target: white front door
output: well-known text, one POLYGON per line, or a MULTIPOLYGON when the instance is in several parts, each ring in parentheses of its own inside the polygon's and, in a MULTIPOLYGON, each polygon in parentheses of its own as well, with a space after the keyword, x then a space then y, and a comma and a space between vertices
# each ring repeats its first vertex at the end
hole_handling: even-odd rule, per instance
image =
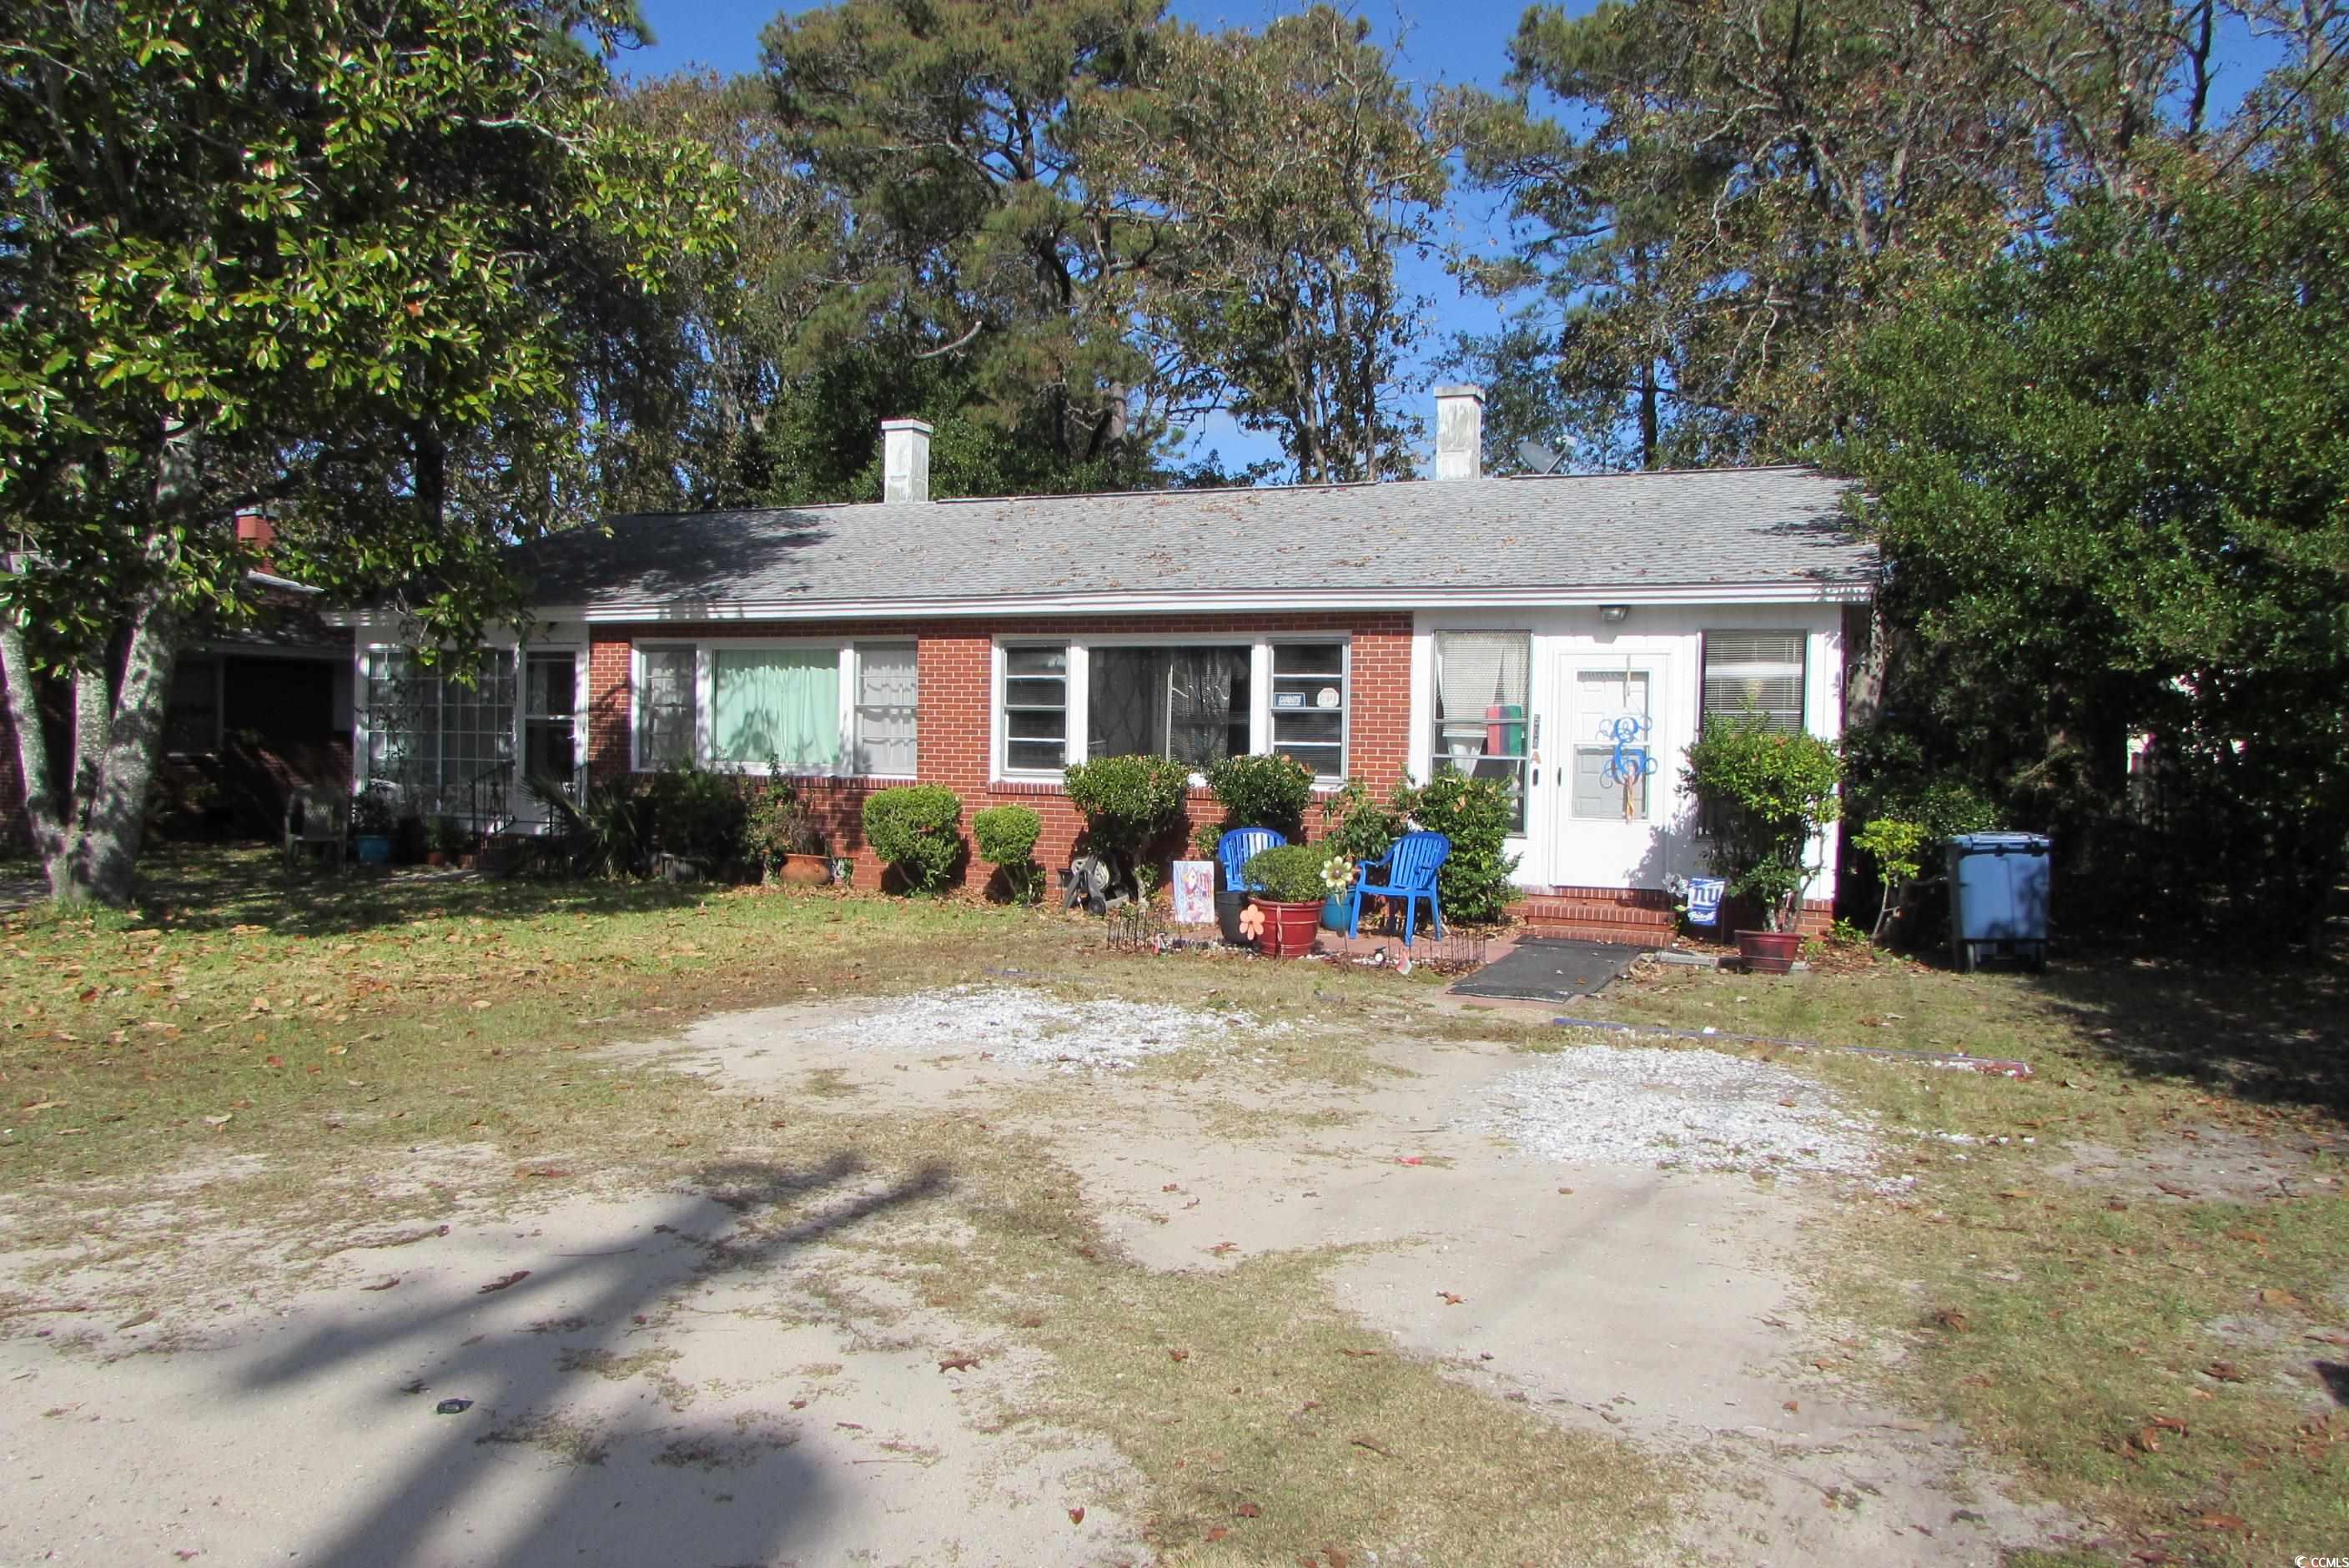
POLYGON ((1669 709, 1671 655, 1637 653, 1609 657, 1571 654, 1559 656, 1550 705, 1560 718, 1544 748, 1547 785, 1542 805, 1551 839, 1550 880, 1558 886, 1659 887, 1666 874, 1663 824, 1674 790, 1665 765, 1675 753, 1660 727, 1669 709))

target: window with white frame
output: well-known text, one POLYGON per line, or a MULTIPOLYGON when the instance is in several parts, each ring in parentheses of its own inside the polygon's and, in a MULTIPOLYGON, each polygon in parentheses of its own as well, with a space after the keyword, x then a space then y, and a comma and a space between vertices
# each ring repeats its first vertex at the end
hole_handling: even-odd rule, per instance
POLYGON ((425 667, 412 649, 388 646, 368 649, 366 655, 367 779, 389 785, 408 801, 428 811, 457 809, 473 787, 512 765, 515 739, 515 664, 512 650, 485 650, 467 678, 444 663, 425 667))
POLYGON ((1071 762, 1113 755, 1160 755, 1202 771, 1215 761, 1262 748, 1303 760, 1322 779, 1345 775, 1350 682, 1349 645, 1343 638, 1255 639, 1142 645, 1115 639, 1004 644, 996 717, 1001 766, 1008 774, 1057 774, 1071 762))
POLYGON ((1806 634, 1801 631, 1708 631, 1703 634, 1702 719, 1706 724, 1720 717, 1760 716, 1770 731, 1798 733, 1805 727, 1806 634))
POLYGON ((916 776, 917 758, 916 696, 918 686, 915 643, 862 644, 855 648, 854 769, 861 776, 916 776))
POLYGON ((639 645, 636 650, 635 717, 637 769, 646 771, 693 763, 809 773, 908 775, 915 771, 917 701, 915 645, 912 642, 863 645, 718 640, 689 645, 639 645))
POLYGON ((636 732, 636 767, 648 771, 688 764, 695 759, 698 703, 697 648, 689 646, 638 646, 634 686, 636 732))
POLYGON ((1059 771, 1068 764, 1069 650, 1065 645, 1014 645, 1004 648, 999 723, 1006 769, 1016 772, 1059 771))
POLYGON ((1496 781, 1508 796, 1511 812, 1510 832, 1525 832, 1531 646, 1529 631, 1442 631, 1433 637, 1434 731, 1432 754, 1433 768, 1496 781))

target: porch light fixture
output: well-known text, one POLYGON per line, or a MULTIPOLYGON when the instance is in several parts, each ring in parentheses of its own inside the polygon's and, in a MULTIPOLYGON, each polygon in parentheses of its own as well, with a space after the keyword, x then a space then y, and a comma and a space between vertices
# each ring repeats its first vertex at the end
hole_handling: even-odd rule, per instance
POLYGON ((1628 617, 1629 606, 1621 604, 1609 604, 1600 606, 1599 614, 1602 622, 1612 624, 1623 623, 1628 617))

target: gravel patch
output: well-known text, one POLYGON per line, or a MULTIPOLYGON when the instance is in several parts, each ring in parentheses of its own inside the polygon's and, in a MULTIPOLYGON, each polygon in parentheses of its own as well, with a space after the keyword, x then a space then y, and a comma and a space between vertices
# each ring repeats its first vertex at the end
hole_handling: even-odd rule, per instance
POLYGON ((1800 1172, 1868 1178, 1876 1171, 1872 1124, 1838 1109, 1832 1095, 1818 1083, 1777 1067, 1711 1051, 1588 1046, 1567 1049, 1507 1074, 1494 1086, 1492 1102, 1478 1125, 1506 1136, 1526 1153, 1569 1162, 1694 1170, 1766 1171, 1792 1179, 1800 1172))
POLYGON ((1251 1015, 1100 998, 1071 1002, 1039 990, 1012 986, 962 986, 888 999, 842 1021, 841 1041, 854 1048, 928 1056, 978 1054, 1001 1062, 1064 1071, 1127 1069, 1144 1057, 1194 1047, 1233 1048, 1288 1032, 1288 1023, 1267 1023, 1251 1015))

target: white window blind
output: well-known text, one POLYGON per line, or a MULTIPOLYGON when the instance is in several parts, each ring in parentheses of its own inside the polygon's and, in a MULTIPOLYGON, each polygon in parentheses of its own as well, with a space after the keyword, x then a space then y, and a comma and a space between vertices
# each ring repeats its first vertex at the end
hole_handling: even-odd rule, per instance
POLYGON ((1773 731, 1797 732, 1804 728, 1806 636, 1799 631, 1707 631, 1703 639, 1702 707, 1704 721, 1760 714, 1773 731))
POLYGON ((913 776, 916 771, 917 677, 916 644, 863 644, 856 648, 855 769, 862 775, 913 776))
POLYGON ((1061 646, 1011 646, 1004 649, 1003 704, 1005 722, 1005 767, 1015 771, 1058 771, 1067 763, 1067 649, 1061 646))
POLYGON ((694 760, 697 710, 696 650, 689 647, 648 647, 638 650, 644 686, 637 694, 637 767, 646 770, 684 766, 694 760))

